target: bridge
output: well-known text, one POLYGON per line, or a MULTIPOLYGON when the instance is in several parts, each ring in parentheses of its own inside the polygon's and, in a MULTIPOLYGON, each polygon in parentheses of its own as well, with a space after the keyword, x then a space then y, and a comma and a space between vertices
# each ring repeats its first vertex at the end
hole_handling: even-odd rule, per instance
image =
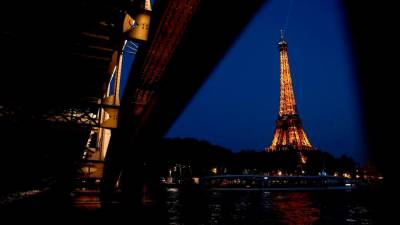
POLYGON ((57 193, 68 193, 76 187, 76 182, 94 182, 97 189, 106 195, 115 193, 115 183, 120 183, 124 193, 140 198, 143 179, 143 162, 147 152, 158 153, 151 144, 160 140, 252 17, 263 4, 264 0, 246 1, 223 1, 189 0, 157 1, 151 6, 149 1, 121 1, 98 2, 83 0, 64 4, 28 2, 22 8, 20 3, 10 3, 1 14, 4 25, 0 34, 3 63, 3 77, 0 98, 0 118, 5 162, 0 168, 7 185, 1 188, 5 193, 41 185, 51 180, 57 193), (120 92, 121 62, 124 54, 135 54, 135 59, 131 68, 124 93, 120 92))

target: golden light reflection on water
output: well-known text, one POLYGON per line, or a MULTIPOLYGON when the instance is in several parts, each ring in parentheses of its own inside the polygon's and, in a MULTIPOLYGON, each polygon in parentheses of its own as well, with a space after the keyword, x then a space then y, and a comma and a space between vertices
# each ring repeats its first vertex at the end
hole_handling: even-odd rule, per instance
POLYGON ((313 205, 309 193, 303 192, 299 192, 297 193, 289 193, 279 194, 273 195, 272 200, 273 206, 277 213, 279 213, 279 217, 282 223, 287 224, 306 225, 310 224, 314 224, 320 217, 320 209, 313 205))
POLYGON ((92 210, 96 210, 101 208, 101 203, 100 198, 98 193, 94 192, 78 192, 73 194, 73 199, 74 205, 76 208, 83 209, 92 210))

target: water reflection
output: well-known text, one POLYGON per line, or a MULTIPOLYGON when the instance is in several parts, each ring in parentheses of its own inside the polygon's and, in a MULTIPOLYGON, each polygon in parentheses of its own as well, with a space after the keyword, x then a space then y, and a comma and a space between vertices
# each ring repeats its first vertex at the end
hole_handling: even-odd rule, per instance
POLYGON ((71 194, 72 198, 73 196, 73 201, 74 207, 79 209, 79 208, 87 210, 91 210, 91 211, 100 209, 101 207, 101 202, 99 196, 99 194, 95 192, 91 192, 87 191, 88 192, 79 192, 71 194))
POLYGON ((320 210, 315 201, 310 197, 310 193, 306 192, 300 193, 296 192, 294 193, 276 193, 273 197, 273 206, 277 214, 278 214, 279 222, 283 224, 292 224, 303 225, 314 224, 319 220, 320 216, 320 210))
MULTIPOLYGON (((108 220, 115 224, 136 224, 139 220, 141 224, 174 225, 258 225, 273 224, 277 225, 290 224, 314 224, 321 225, 330 224, 337 225, 345 224, 350 225, 363 224, 367 225, 376 224, 385 224, 377 219, 385 200, 380 193, 362 192, 323 191, 319 192, 281 192, 249 191, 217 191, 203 190, 196 187, 189 187, 183 188, 179 187, 172 189, 166 189, 162 191, 154 203, 136 207, 122 204, 118 201, 113 201, 106 204, 101 203, 96 193, 86 192, 74 195, 73 207, 60 210, 63 206, 54 207, 60 204, 59 199, 51 195, 46 195, 39 199, 45 200, 41 207, 44 209, 35 211, 39 219, 53 211, 65 215, 60 217, 78 221, 76 224, 97 224, 108 220)), ((26 202, 27 208, 31 205, 37 208, 37 201, 26 202)))
POLYGON ((210 193, 211 199, 215 200, 213 201, 211 201, 208 206, 209 218, 210 225, 215 225, 220 224, 221 219, 221 215, 222 207, 220 203, 220 201, 221 193, 217 192, 212 192, 210 193))
POLYGON ((168 224, 171 225, 178 225, 182 224, 181 217, 182 205, 181 200, 180 193, 179 189, 175 188, 173 189, 171 188, 167 190, 166 205, 168 213, 168 220, 169 218, 168 224))
POLYGON ((271 194, 267 192, 237 191, 228 191, 226 192, 212 192, 208 193, 208 202, 209 224, 271 224, 271 222, 276 221, 272 211, 272 201, 271 194))
POLYGON ((361 200, 366 196, 361 196, 354 198, 353 193, 335 192, 284 192, 280 193, 276 192, 250 191, 210 191, 203 193, 184 195, 180 190, 176 192, 168 192, 166 203, 168 214, 168 224, 172 225, 191 224, 195 225, 206 224, 214 225, 225 224, 233 225, 292 224, 300 225, 317 224, 376 224, 372 218, 371 205, 361 200))
POLYGON ((353 225, 358 224, 368 225, 373 224, 371 213, 367 207, 363 206, 354 206, 349 204, 347 207, 348 213, 346 218, 346 222, 349 224, 353 225))

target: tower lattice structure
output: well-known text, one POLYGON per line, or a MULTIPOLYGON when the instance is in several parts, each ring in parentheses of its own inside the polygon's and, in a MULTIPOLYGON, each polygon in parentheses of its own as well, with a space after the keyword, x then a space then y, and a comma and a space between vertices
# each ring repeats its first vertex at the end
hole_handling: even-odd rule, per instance
POLYGON ((268 152, 294 149, 295 150, 312 150, 313 148, 309 140, 308 139, 303 127, 302 122, 298 113, 294 94, 291 76, 288 58, 288 45, 283 36, 283 31, 281 31, 281 39, 278 45, 280 53, 280 100, 279 115, 276 121, 276 127, 271 145, 266 149, 268 152))

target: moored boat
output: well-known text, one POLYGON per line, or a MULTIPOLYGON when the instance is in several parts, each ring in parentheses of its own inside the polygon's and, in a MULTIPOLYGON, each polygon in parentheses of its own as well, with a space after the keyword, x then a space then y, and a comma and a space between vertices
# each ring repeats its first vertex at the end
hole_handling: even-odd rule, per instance
POLYGON ((296 191, 319 190, 350 190, 354 188, 354 183, 351 179, 347 178, 332 176, 274 176, 252 175, 220 175, 216 176, 208 176, 200 179, 200 183, 203 187, 216 190, 259 190, 282 191, 296 191))

